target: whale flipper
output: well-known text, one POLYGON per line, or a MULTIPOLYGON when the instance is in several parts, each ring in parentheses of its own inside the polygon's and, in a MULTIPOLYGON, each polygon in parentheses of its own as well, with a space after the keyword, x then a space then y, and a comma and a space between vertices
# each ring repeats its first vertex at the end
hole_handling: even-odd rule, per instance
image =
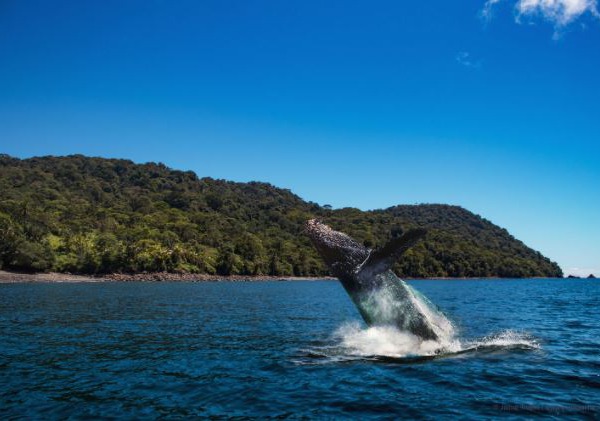
POLYGON ((407 250, 426 234, 428 230, 421 228, 417 228, 408 231, 399 237, 393 239, 381 248, 371 251, 368 257, 359 269, 358 274, 361 278, 366 277, 372 277, 391 269, 396 260, 407 250))

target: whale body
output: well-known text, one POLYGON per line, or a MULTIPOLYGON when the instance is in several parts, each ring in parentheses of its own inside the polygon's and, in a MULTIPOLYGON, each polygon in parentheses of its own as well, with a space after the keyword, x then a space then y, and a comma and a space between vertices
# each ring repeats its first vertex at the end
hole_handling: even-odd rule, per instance
POLYGON ((413 229, 394 239, 380 249, 372 250, 365 247, 344 233, 336 231, 315 219, 311 219, 306 223, 305 230, 334 276, 338 278, 356 306, 364 321, 370 326, 393 326, 400 330, 409 332, 425 340, 439 340, 453 335, 453 324, 424 296, 397 277, 391 269, 396 260, 408 249, 426 234, 426 229, 413 229))

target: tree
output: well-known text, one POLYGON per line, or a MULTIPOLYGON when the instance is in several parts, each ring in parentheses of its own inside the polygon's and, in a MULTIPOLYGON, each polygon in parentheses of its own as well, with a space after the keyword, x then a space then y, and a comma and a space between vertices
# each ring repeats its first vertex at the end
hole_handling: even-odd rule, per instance
POLYGON ((242 263, 240 257, 235 254, 230 246, 225 246, 219 249, 219 254, 217 260, 217 264, 216 268, 217 274, 226 276, 231 275, 236 275, 241 273, 242 263))
POLYGON ((21 228, 14 222, 10 216, 4 213, 0 213, 0 268, 7 266, 13 261, 17 252, 19 246, 23 240, 23 234, 21 228))

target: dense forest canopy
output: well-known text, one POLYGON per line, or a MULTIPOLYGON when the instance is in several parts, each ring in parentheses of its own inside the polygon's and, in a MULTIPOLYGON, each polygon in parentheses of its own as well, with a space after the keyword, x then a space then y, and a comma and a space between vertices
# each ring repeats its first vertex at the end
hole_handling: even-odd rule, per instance
POLYGON ((561 277, 562 272, 559 266, 514 238, 505 230, 460 207, 434 204, 401 205, 382 210, 364 211, 352 208, 334 209, 303 200, 288 190, 259 182, 241 183, 197 177, 194 172, 173 170, 160 163, 136 164, 128 160, 93 158, 78 155, 65 157, 41 157, 22 160, 0 154, 0 268, 24 271, 53 271, 90 274, 97 273, 159 271, 238 275, 320 276, 329 273, 302 230, 305 220, 315 217, 349 234, 369 247, 377 247, 411 227, 425 227, 429 229, 426 239, 407 252, 394 268, 400 277, 561 277))

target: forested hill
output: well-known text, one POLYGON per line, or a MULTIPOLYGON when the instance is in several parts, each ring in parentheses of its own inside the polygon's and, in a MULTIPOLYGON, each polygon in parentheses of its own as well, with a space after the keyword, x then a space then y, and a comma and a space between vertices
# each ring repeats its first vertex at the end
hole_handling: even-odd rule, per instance
POLYGON ((505 230, 460 207, 444 205, 402 205, 383 210, 363 211, 351 208, 331 209, 303 200, 288 190, 257 182, 241 183, 197 177, 192 171, 176 171, 157 163, 137 164, 130 161, 79 156, 34 158, 21 160, 0 154, 0 267, 11 270, 92 273, 157 271, 252 275, 319 276, 329 273, 303 232, 303 224, 308 218, 316 217, 372 247, 379 246, 408 228, 419 226, 430 228, 426 239, 407 252, 394 269, 402 277, 523 277, 536 276, 559 277, 562 273, 559 266, 514 238, 505 230))

